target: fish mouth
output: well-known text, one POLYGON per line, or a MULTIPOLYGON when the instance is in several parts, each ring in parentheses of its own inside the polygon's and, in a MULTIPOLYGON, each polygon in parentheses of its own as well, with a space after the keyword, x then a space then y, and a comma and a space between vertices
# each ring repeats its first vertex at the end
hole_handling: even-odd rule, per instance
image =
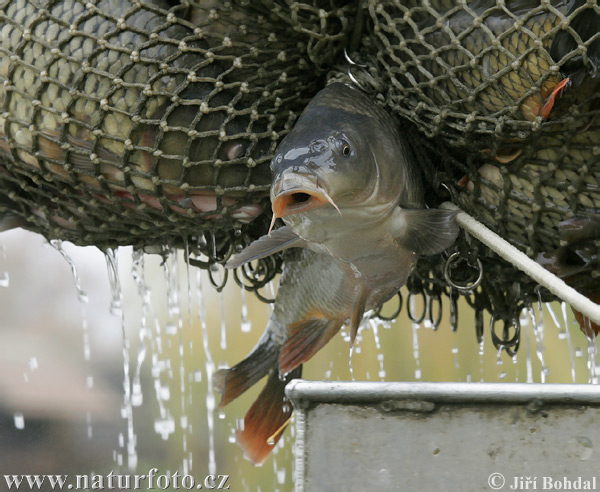
POLYGON ((339 208, 327 192, 327 191, 319 187, 294 187, 281 190, 275 194, 272 200, 272 204, 273 218, 269 230, 269 234, 278 218, 283 218, 292 215, 303 213, 316 208, 329 204, 333 206, 341 216, 342 214, 339 208))

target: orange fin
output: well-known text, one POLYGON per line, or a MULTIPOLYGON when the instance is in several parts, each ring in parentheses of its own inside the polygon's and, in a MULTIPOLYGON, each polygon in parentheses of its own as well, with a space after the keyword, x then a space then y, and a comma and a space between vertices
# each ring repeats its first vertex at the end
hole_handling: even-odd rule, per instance
POLYGON ((288 329, 289 336, 282 348, 279 358, 279 371, 284 374, 292 370, 301 364, 307 361, 331 339, 339 330, 343 323, 342 319, 327 319, 317 314, 309 319, 304 320, 291 324, 288 329))
POLYGON ((263 336, 251 353, 243 360, 230 369, 222 369, 216 372, 213 377, 213 381, 216 391, 221 392, 222 398, 219 407, 222 407, 239 396, 256 383, 272 369, 276 369, 278 351, 276 346, 269 336, 263 336))
POLYGON ((293 409, 291 404, 287 399, 284 392, 286 384, 293 379, 301 377, 302 366, 301 365, 281 379, 277 370, 271 371, 266 385, 245 416, 243 430, 237 430, 237 442, 243 450, 246 458, 256 465, 260 465, 264 462, 275 445, 282 435, 284 426, 291 416, 293 409))
POLYGON ((354 301, 350 325, 350 347, 352 347, 358 332, 359 327, 363 317, 365 310, 366 302, 368 297, 369 291, 365 287, 361 285, 354 301))
POLYGON ((545 100, 543 106, 539 110, 538 115, 546 119, 548 118, 553 108, 557 98, 568 83, 571 80, 567 77, 557 84, 554 88, 549 96, 545 100))

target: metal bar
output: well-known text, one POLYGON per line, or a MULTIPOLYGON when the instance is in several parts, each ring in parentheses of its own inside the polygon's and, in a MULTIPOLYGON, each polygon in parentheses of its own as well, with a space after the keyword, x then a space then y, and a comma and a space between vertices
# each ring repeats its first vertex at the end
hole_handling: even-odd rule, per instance
POLYGON ((497 403, 520 403, 538 400, 544 403, 566 404, 573 403, 600 404, 600 386, 584 384, 497 383, 422 382, 339 382, 307 381, 299 379, 290 382, 286 388, 286 394, 296 408, 302 408, 311 403, 375 403, 383 401, 407 399, 419 399, 444 402, 497 403))

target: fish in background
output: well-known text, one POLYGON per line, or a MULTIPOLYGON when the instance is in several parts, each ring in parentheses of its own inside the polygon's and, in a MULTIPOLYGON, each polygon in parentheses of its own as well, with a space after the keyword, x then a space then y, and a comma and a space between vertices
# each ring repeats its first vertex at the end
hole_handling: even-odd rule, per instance
POLYGON ((318 93, 303 112, 292 131, 281 142, 271 163, 274 180, 271 189, 273 216, 272 229, 276 219, 281 218, 286 224, 255 241, 226 265, 230 268, 291 248, 301 248, 286 261, 274 310, 263 336, 248 357, 230 369, 222 369, 215 374, 215 386, 222 395, 220 406, 226 405, 267 374, 267 384, 246 416, 243 429, 238 431, 238 441, 248 458, 256 464, 263 463, 293 410, 283 394, 288 381, 300 375, 301 366, 331 339, 345 322, 350 321, 350 337, 352 345, 364 313, 391 298, 406 281, 420 255, 433 255, 443 251, 453 244, 458 234, 454 211, 424 208, 419 166, 396 121, 363 92, 340 83, 333 83, 318 93))
MULTIPOLYGON (((174 2, 155 0, 136 2, 128 0, 99 0, 92 6, 80 0, 52 1, 44 11, 30 0, 16 0, 0 12, 0 18, 5 26, 0 37, 0 104, 3 111, 0 121, 0 155, 14 168, 31 169, 53 180, 77 184, 102 203, 119 202, 131 208, 141 205, 185 215, 196 212, 208 212, 227 207, 230 216, 247 223, 262 213, 261 195, 252 201, 244 200, 246 193, 236 190, 248 180, 247 156, 268 152, 271 141, 252 142, 247 134, 250 121, 250 114, 230 115, 224 110, 237 94, 236 89, 215 90, 215 83, 228 68, 217 60, 202 63, 198 60, 211 46, 207 40, 190 38, 193 32, 184 22, 165 22, 168 11, 185 14, 184 8, 171 9, 174 2), (227 192, 218 198, 215 189, 219 186, 227 192), (189 80, 185 77, 193 70, 197 80, 189 80)), ((269 172, 265 165, 252 171, 252 183, 256 189, 269 187, 269 172)), ((253 123, 254 132, 266 131, 266 123, 259 121, 253 123)), ((246 102, 238 104, 237 111, 244 109, 246 102)))
MULTIPOLYGON (((559 225, 559 233, 562 245, 556 249, 540 253, 535 260, 548 270, 562 279, 569 285, 587 297, 593 302, 600 303, 600 283, 597 266, 600 259, 598 255, 600 238, 600 210, 594 216, 577 216, 561 221, 559 225)), ((579 311, 573 308, 573 312, 582 332, 589 338, 593 340, 600 333, 600 326, 585 316, 579 311)))
MULTIPOLYGON (((401 98, 410 96, 409 91, 422 90, 435 102, 444 107, 450 105, 457 111, 495 117, 506 115, 516 119, 535 121, 539 116, 545 120, 554 116, 556 104, 562 92, 580 87, 582 80, 599 77, 600 51, 600 38, 591 39, 600 29, 600 16, 586 0, 552 0, 545 6, 537 0, 475 0, 464 4, 451 0, 434 0, 426 10, 418 0, 403 1, 388 0, 370 3, 371 14, 384 26, 376 35, 382 39, 380 58, 386 70, 391 71, 408 90, 398 95, 397 106, 406 107, 401 98), (586 55, 582 55, 576 36, 587 45, 586 55), (568 25, 564 22, 565 16, 570 19, 568 25), (399 21, 393 25, 388 19, 399 21), (404 15, 410 9, 410 17, 404 15)), ((576 99, 586 100, 583 94, 576 99)), ((594 94, 586 89, 585 95, 594 94)))

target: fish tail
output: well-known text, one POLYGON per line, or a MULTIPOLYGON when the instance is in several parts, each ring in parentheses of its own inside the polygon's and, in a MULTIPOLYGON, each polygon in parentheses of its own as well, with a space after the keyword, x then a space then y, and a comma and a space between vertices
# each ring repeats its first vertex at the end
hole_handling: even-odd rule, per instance
POLYGON ((301 377, 301 365, 282 378, 276 368, 271 371, 266 385, 245 416, 243 429, 237 430, 237 441, 243 451, 246 458, 256 465, 261 465, 268 456, 282 435, 283 431, 293 412, 292 406, 285 395, 285 387, 290 380, 301 377))
POLYGON ((222 397, 219 407, 223 407, 243 393, 256 383, 272 369, 277 368, 279 349, 272 340, 267 332, 259 341, 257 345, 246 358, 230 369, 222 369, 216 372, 213 377, 213 383, 217 391, 221 393, 222 397))

